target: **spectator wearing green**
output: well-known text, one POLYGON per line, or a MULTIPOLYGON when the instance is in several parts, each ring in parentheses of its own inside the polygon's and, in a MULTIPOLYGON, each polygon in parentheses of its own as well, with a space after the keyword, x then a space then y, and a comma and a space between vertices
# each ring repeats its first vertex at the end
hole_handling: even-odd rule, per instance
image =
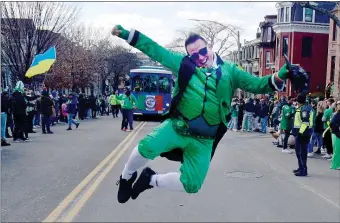
POLYGON ((289 99, 288 104, 287 104, 282 107, 282 115, 280 125, 280 129, 284 132, 283 147, 282 152, 285 153, 291 153, 291 152, 288 148, 288 140, 290 135, 291 129, 292 131, 294 113, 292 103, 293 105, 293 101, 289 99))
POLYGON ((125 94, 119 95, 117 98, 121 103, 123 117, 122 121, 121 130, 124 131, 132 131, 133 129, 133 109, 136 108, 137 100, 135 96, 131 94, 130 90, 129 88, 125 88, 125 94), (129 130, 128 128, 128 123, 130 128, 129 130))
POLYGON ((238 131, 238 124, 239 108, 239 100, 236 98, 234 98, 232 103, 231 104, 231 123, 230 121, 228 128, 229 126, 229 129, 234 131, 238 131))
POLYGON ((326 129, 323 135, 323 141, 325 146, 327 150, 327 154, 323 156, 323 158, 330 159, 332 158, 333 151, 332 138, 331 133, 329 128, 329 124, 332 117, 333 113, 331 106, 334 102, 334 100, 333 98, 329 98, 327 101, 327 105, 328 107, 325 111, 322 120, 324 123, 324 129, 326 129))
POLYGON ((338 100, 334 106, 335 106, 334 110, 335 110, 334 114, 330 122, 330 126, 332 134, 332 139, 334 151, 330 168, 333 169, 340 170, 340 100, 338 100))

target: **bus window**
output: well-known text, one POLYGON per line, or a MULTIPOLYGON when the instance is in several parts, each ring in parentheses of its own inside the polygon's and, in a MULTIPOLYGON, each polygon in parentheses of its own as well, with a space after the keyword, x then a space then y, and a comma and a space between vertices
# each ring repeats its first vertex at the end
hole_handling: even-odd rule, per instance
POLYGON ((158 85, 158 76, 152 75, 146 75, 144 78, 144 82, 143 87, 144 87, 143 91, 145 92, 152 93, 158 93, 157 87, 158 85))
POLYGON ((140 75, 137 75, 133 77, 132 80, 132 86, 131 86, 133 90, 133 91, 138 92, 140 92, 142 89, 142 79, 140 75))
POLYGON ((162 77, 160 77, 159 82, 159 93, 163 93, 165 94, 170 93, 171 89, 170 85, 170 81, 168 77, 164 76, 162 77))

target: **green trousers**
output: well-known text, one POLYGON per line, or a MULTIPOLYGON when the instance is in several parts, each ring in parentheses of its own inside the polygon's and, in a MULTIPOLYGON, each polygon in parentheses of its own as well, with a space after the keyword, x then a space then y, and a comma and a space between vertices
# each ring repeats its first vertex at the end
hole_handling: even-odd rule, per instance
POLYGON ((334 134, 332 134, 333 151, 332 162, 330 168, 333 169, 340 169, 340 138, 339 138, 334 134))
POLYGON ((187 193, 194 193, 198 192, 202 185, 207 174, 209 168, 211 156, 213 141, 212 139, 200 139, 189 136, 184 136, 177 133, 173 126, 172 119, 167 119, 143 139, 140 142, 138 148, 141 155, 146 158, 152 160, 164 152, 167 152, 176 148, 183 148, 183 162, 180 169, 181 175, 180 179, 187 193))

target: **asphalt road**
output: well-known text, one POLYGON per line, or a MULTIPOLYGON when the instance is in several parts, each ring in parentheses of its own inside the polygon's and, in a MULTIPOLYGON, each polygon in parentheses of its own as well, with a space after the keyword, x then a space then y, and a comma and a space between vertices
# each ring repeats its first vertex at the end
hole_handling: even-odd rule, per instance
POLYGON ((120 131, 121 118, 115 119, 110 116, 100 117, 94 120, 83 120, 77 130, 73 125, 73 131, 66 131, 67 125, 62 123, 52 127, 53 135, 41 135, 41 129, 37 129, 38 133, 29 135, 33 142, 21 143, 13 143, 11 139, 9 142, 13 145, 2 148, 1 161, 1 220, 5 222, 33 222, 42 221, 110 152, 117 146, 128 133, 120 131))
MULTIPOLYGON (((143 193, 136 201, 131 200, 124 204, 119 204, 116 199, 118 189, 116 183, 132 148, 158 123, 152 122, 142 123, 140 128, 136 128, 123 143, 119 144, 128 134, 120 131, 118 121, 108 117, 104 117, 98 120, 84 122, 79 129, 70 133, 64 131, 64 127, 57 127, 53 136, 35 136, 34 142, 7 147, 2 153, 2 221, 38 221, 47 220, 83 222, 119 222, 146 221, 150 222, 217 221, 302 221, 340 222, 340 171, 330 170, 328 161, 316 158, 308 158, 309 176, 300 178, 293 175, 292 170, 298 166, 295 154, 284 154, 272 144, 272 136, 255 133, 242 133, 228 132, 218 147, 205 182, 199 193, 192 195, 158 189, 152 189, 143 193), (99 164, 102 168, 94 169, 99 164)), ((149 165, 159 173, 177 170, 180 164, 162 158, 158 158, 149 165)))

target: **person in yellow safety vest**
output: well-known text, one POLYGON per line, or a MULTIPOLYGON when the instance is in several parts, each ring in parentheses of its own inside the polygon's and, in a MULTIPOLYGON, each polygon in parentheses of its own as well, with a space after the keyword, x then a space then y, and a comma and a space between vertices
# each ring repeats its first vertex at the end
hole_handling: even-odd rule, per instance
POLYGON ((112 92, 112 93, 109 98, 109 102, 110 104, 113 117, 113 118, 118 117, 118 111, 117 113, 118 107, 118 102, 115 92, 112 92))
POLYGON ((312 134, 313 120, 314 114, 311 106, 306 103, 306 96, 300 92, 297 97, 298 106, 295 111, 294 124, 293 131, 292 132, 295 138, 295 148, 296 156, 298 160, 298 169, 292 171, 296 176, 308 176, 307 169, 307 159, 308 145, 312 134))

